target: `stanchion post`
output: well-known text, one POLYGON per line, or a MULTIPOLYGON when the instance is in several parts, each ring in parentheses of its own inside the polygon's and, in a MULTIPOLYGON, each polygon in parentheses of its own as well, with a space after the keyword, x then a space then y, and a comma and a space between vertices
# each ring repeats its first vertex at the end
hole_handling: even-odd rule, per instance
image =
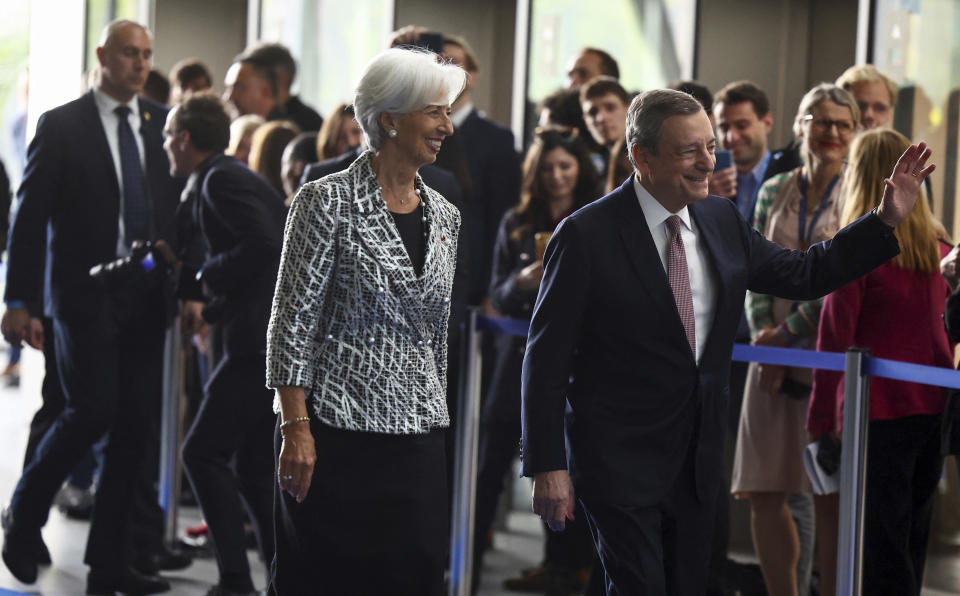
POLYGON ((866 360, 871 355, 868 349, 851 348, 846 353, 841 466, 841 480, 840 484, 837 577, 837 595, 842 596, 860 596, 862 587, 863 528, 869 412, 869 378, 865 371, 866 360))
POLYGON ((165 526, 164 535, 167 542, 172 543, 176 540, 180 474, 178 452, 180 440, 180 404, 181 376, 180 372, 181 340, 179 329, 179 318, 174 318, 172 324, 168 326, 165 338, 162 387, 162 406, 158 494, 159 504, 165 515, 165 526))
POLYGON ((458 418, 455 422, 456 441, 455 446, 453 509, 451 529, 449 596, 468 596, 471 592, 473 565, 473 546, 475 498, 482 357, 480 348, 482 334, 477 325, 479 314, 478 309, 471 309, 464 335, 465 360, 463 382, 458 400, 458 418))

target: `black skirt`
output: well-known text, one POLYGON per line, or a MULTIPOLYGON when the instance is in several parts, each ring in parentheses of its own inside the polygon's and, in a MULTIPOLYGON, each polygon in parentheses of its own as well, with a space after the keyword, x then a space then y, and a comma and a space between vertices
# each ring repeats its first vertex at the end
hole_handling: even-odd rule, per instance
MULTIPOLYGON (((311 429, 317 449, 317 460, 308 496, 299 504, 275 484, 275 520, 277 551, 272 567, 271 593, 285 596, 305 594, 327 596, 385 594, 427 596, 444 594, 443 576, 449 546, 447 485, 444 442, 445 428, 418 435, 395 435, 342 430, 311 420, 311 429)), ((275 451, 278 458, 281 441, 278 427, 275 436, 275 451)))

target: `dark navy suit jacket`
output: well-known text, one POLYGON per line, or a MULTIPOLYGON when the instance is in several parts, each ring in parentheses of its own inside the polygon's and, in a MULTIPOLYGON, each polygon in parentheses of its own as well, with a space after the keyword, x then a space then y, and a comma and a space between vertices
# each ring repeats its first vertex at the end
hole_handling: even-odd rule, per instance
POLYGON ((630 179, 615 191, 568 217, 558 228, 545 253, 545 272, 531 322, 522 375, 523 474, 530 476, 546 471, 569 468, 578 495, 616 505, 652 506, 667 496, 694 440, 697 495, 701 501, 715 498, 721 476, 731 354, 746 289, 802 301, 826 294, 876 267, 900 252, 891 228, 871 214, 843 229, 830 241, 813 246, 805 253, 781 248, 750 229, 731 200, 712 196, 688 206, 716 275, 715 317, 699 365, 690 350, 668 280, 630 179), (565 421, 565 400, 571 405, 565 421), (568 441, 565 449, 564 422, 568 441))
MULTIPOLYGON (((115 167, 92 91, 75 100, 44 113, 38 122, 36 134, 29 147, 27 165, 19 192, 19 204, 13 221, 8 245, 9 263, 5 301, 21 300, 27 303, 39 302, 43 293, 45 315, 52 317, 84 317, 96 313, 103 300, 103 289, 88 276, 92 266, 116 259, 121 198, 115 167), (44 230, 46 234, 46 265, 44 269, 44 230)), ((143 135, 148 195, 152 205, 154 240, 172 234, 174 214, 183 184, 170 176, 168 159, 162 148, 162 132, 168 108, 148 99, 138 98, 142 126, 134 133, 143 135)))
MULTIPOLYGON (((190 210, 191 236, 198 235, 203 248, 202 260, 187 258, 186 266, 201 273, 201 278, 212 298, 219 301, 220 313, 211 330, 215 343, 215 353, 227 356, 246 356, 265 354, 267 330, 282 246, 286 209, 283 196, 263 178, 232 157, 216 154, 204 161, 189 180, 182 207, 190 210)), ((197 288, 181 288, 183 297, 197 298, 197 288)))
POLYGON ((521 168, 520 159, 514 147, 514 136, 510 130, 482 116, 475 108, 454 132, 454 136, 458 142, 470 176, 470 188, 464 200, 462 237, 466 235, 466 242, 472 247, 471 264, 473 283, 470 300, 476 302, 486 294, 490 283, 494 248, 501 221, 507 210, 517 205, 521 186, 521 168))

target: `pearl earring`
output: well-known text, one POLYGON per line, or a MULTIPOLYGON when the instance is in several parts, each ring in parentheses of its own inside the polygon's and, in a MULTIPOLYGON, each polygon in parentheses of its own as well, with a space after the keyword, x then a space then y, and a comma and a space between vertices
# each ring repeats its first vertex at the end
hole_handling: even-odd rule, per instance
POLYGON ((390 131, 389 129, 388 136, 391 138, 396 138, 398 134, 397 130, 393 129, 391 129, 390 131))

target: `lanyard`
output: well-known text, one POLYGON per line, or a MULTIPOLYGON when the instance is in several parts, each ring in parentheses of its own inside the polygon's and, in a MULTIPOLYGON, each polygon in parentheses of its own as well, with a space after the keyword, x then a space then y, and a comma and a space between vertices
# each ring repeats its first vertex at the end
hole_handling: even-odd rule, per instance
POLYGON ((809 183, 806 174, 802 174, 801 187, 800 186, 801 198, 798 216, 798 239, 803 250, 809 247, 813 231, 819 218, 822 214, 826 207, 834 187, 840 176, 838 175, 833 178, 829 184, 817 208, 812 217, 809 230, 806 225, 807 205, 807 191, 809 183))

